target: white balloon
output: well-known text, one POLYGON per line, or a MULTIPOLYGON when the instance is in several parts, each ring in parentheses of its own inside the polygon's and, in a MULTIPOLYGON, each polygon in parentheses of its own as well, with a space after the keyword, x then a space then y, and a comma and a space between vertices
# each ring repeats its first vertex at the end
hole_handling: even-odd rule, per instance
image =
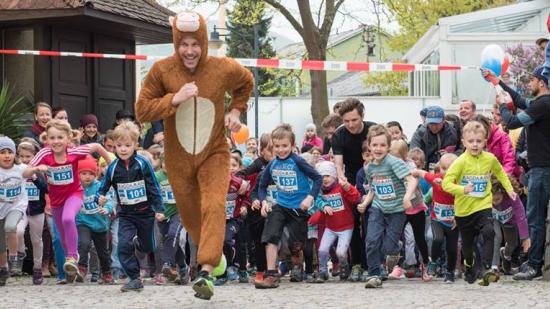
POLYGON ((499 45, 493 44, 491 44, 486 46, 483 50, 481 54, 481 61, 482 63, 487 60, 490 59, 495 59, 502 63, 504 59, 505 54, 503 49, 499 45))

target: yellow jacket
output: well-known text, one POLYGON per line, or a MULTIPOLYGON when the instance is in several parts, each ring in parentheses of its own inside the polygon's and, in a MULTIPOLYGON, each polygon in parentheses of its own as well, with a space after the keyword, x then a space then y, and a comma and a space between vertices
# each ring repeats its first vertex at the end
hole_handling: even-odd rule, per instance
POLYGON ((483 151, 480 155, 476 156, 471 155, 467 150, 455 160, 445 175, 442 185, 443 190, 455 196, 455 216, 460 217, 465 217, 482 210, 492 208, 491 180, 491 175, 494 175, 503 186, 508 193, 513 191, 512 186, 502 166, 493 154, 483 151), (474 191, 467 194, 464 193, 464 186, 471 182, 474 186, 474 191))

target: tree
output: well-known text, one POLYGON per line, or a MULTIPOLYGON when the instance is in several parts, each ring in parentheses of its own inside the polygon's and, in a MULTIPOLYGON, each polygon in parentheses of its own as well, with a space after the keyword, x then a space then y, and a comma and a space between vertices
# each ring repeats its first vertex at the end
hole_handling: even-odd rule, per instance
POLYGON ((381 96, 408 96, 408 91, 406 83, 408 74, 407 72, 373 72, 367 74, 363 82, 368 86, 375 87, 379 92, 381 96))
POLYGON ((406 51, 413 46, 428 29, 437 22, 439 18, 461 14, 508 4, 515 2, 515 0, 455 0, 451 1, 431 0, 384 0, 385 6, 394 16, 400 27, 400 33, 393 37, 389 42, 390 47, 396 51, 406 51))
MULTIPOLYGON (((227 55, 234 58, 253 58, 254 52, 254 34, 253 25, 258 24, 258 30, 259 58, 272 58, 277 55, 271 44, 271 38, 267 35, 271 24, 271 17, 266 17, 265 3, 251 0, 238 0, 232 10, 227 12, 228 18, 228 29, 231 35, 226 37, 226 42, 228 46, 228 50, 227 55)), ((274 75, 272 70, 260 69, 258 76, 258 88, 260 96, 276 96, 280 94, 280 88, 274 75)))

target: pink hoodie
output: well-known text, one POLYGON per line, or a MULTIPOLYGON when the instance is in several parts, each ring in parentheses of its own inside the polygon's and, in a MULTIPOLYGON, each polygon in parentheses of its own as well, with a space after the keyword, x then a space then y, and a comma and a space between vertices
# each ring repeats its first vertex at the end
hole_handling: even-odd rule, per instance
POLYGON ((502 165, 504 169, 507 174, 512 175, 519 176, 518 172, 516 169, 515 153, 510 139, 508 135, 492 122, 491 133, 489 139, 487 143, 487 147, 488 151, 495 155, 498 160, 502 165))
POLYGON ((313 137, 313 138, 309 140, 305 137, 304 138, 302 145, 302 147, 308 144, 318 148, 322 151, 321 152, 323 151, 323 141, 320 137, 316 136, 313 137))

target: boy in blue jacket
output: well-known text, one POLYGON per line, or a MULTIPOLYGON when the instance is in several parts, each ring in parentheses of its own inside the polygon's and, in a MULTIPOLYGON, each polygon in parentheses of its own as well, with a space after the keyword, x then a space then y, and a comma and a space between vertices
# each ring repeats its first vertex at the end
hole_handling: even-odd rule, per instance
POLYGON ((139 130, 136 124, 130 121, 122 121, 113 131, 117 158, 108 167, 98 192, 98 201, 100 206, 104 205, 107 200, 105 196, 111 187, 115 188, 117 201, 120 206, 118 237, 119 242, 118 253, 123 270, 130 280, 122 287, 121 291, 140 291, 144 288, 140 278, 140 266, 137 260, 154 251, 155 246, 154 223, 156 213, 164 213, 164 208, 160 188, 151 165, 145 158, 137 154, 136 149, 138 145, 139 130), (137 254, 141 255, 138 259, 137 254))
POLYGON ((289 245, 293 267, 291 275, 291 281, 296 282, 302 280, 303 251, 307 238, 308 228, 307 224, 308 216, 307 211, 312 205, 320 190, 322 178, 313 167, 308 164, 305 160, 292 152, 295 145, 295 136, 289 124, 282 124, 273 130, 272 134, 273 152, 277 157, 267 165, 259 183, 259 199, 262 205, 261 212, 262 216, 267 217, 262 237, 262 243, 266 243, 267 270, 263 282, 256 284, 256 288, 276 288, 279 284, 279 279, 275 267, 277 255, 277 247, 282 235, 283 228, 287 226, 289 233, 289 245), (277 189, 277 197, 276 204, 271 206, 266 199, 268 186, 271 180, 275 182, 277 189), (310 178, 312 182, 311 187, 309 182, 310 178))
POLYGON ((96 203, 95 198, 101 183, 96 180, 97 170, 97 161, 92 157, 89 156, 84 160, 79 161, 78 169, 82 186, 84 190, 83 201, 82 207, 76 217, 76 222, 78 234, 79 272, 76 278, 76 282, 83 282, 88 269, 88 257, 91 247, 91 241, 93 241, 95 247, 99 258, 102 275, 100 283, 105 284, 112 284, 114 283, 111 271, 111 261, 108 246, 109 216, 113 211, 114 204, 111 196, 108 196, 107 202, 101 207, 96 203))

